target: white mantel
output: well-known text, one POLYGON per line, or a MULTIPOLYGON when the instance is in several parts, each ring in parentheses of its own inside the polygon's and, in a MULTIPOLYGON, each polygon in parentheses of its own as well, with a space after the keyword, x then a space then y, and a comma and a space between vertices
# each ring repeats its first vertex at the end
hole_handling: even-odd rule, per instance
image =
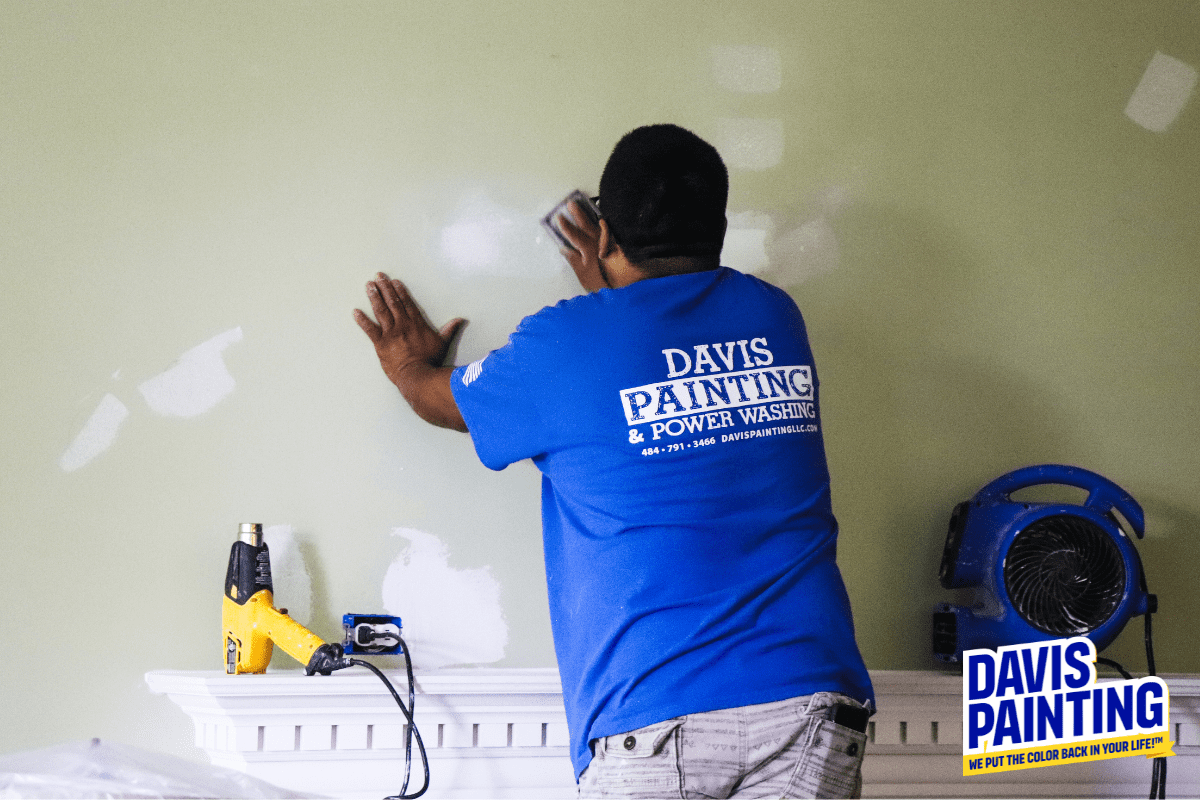
MULTIPOLYGON (((220 672, 155 671, 145 676, 152 692, 167 694, 195 723, 197 746, 206 750, 215 765, 237 769, 288 789, 338 797, 380 797, 398 792, 402 783, 404 717, 380 680, 365 669, 347 669, 328 676, 306 676, 301 670, 230 676, 220 672)), ((415 720, 430 757, 431 787, 427 797, 560 797, 573 792, 574 780, 567 749, 567 730, 557 669, 469 669, 418 672, 415 720)), ((407 679, 402 669, 386 672, 398 692, 407 703, 407 679)), ((415 741, 409 792, 419 788, 423 779, 415 741)))
MULTIPOLYGON (((380 680, 366 670, 352 669, 325 676, 306 676, 299 670, 235 676, 213 671, 154 671, 145 676, 152 692, 165 694, 195 721, 196 745, 205 750, 216 765, 238 769, 285 788, 334 797, 380 797, 400 790, 404 718, 380 680)), ((574 782, 567 751, 567 733, 558 674, 554 669, 480 669, 419 671, 416 719, 430 756, 431 798, 574 797, 574 782)), ((871 721, 863 787, 864 797, 1147 797, 1151 763, 1139 756, 965 778, 961 774, 961 677, 935 671, 872 671, 880 711, 871 721)), ((1169 760, 1168 797, 1200 796, 1200 677, 1164 676, 1170 689, 1170 721, 1177 755, 1169 760)), ((402 697, 407 697, 404 671, 387 673, 402 697)), ((420 765, 415 763, 410 791, 421 785, 420 765)))

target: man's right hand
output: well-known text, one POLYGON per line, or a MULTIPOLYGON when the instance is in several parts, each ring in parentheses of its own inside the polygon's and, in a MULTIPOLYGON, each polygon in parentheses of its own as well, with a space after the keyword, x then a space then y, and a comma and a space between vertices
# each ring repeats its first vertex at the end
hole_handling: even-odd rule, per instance
POLYGON ((367 283, 367 293, 375 319, 358 309, 354 309, 355 320, 372 342, 384 373, 397 387, 405 399, 421 418, 433 424, 465 432, 467 427, 456 405, 450 385, 450 378, 453 368, 442 366, 453 339, 465 321, 460 318, 450 321, 439 331, 429 324, 402 282, 390 278, 381 271, 375 280, 367 283))
POLYGON ((602 288, 611 288, 604 272, 599 253, 600 227, 586 214, 577 201, 573 201, 567 205, 570 213, 557 215, 553 221, 557 228, 570 243, 572 247, 560 247, 560 251, 571 266, 584 290, 591 293, 602 288))

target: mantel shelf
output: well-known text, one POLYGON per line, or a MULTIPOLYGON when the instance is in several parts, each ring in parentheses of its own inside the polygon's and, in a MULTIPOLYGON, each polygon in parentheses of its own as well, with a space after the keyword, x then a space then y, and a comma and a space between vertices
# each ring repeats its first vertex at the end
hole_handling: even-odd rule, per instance
MULTIPOLYGON (((285 788, 334 797, 381 797, 398 789, 403 762, 404 718, 380 680, 364 670, 345 670, 329 676, 305 676, 301 670, 234 676, 217 671, 163 671, 148 672, 146 680, 152 692, 165 694, 194 720, 197 746, 205 750, 214 764, 237 769, 285 788)), ((432 763, 430 797, 574 797, 574 789, 558 670, 479 668, 416 672, 416 720, 432 763)), ((955 673, 932 671, 872 671, 879 709, 870 724, 863 793, 867 797, 1091 797, 1142 796, 1149 790, 1150 762, 1132 757, 963 778, 962 769, 962 678, 955 673)), ((1200 795, 1200 675, 1165 675, 1171 698, 1170 721, 1177 755, 1170 760, 1169 796, 1200 795)), ((386 671, 402 697, 408 688, 403 670, 386 671)))

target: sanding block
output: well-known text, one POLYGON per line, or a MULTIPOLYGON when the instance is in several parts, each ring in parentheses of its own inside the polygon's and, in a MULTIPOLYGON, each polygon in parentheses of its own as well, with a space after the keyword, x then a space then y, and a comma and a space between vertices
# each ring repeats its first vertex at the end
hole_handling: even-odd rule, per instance
POLYGON ((578 203, 593 224, 598 223, 600 216, 600 212, 595 200, 579 190, 574 190, 542 218, 541 222, 543 226, 562 247, 575 249, 555 223, 558 216, 562 215, 572 217, 569 204, 574 201, 578 203))

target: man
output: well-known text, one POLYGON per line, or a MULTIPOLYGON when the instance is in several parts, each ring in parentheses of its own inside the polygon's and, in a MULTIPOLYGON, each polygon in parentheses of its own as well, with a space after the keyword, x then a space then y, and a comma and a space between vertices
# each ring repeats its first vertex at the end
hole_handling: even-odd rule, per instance
POLYGON ((755 278, 718 266, 726 224, 727 172, 716 150, 682 127, 659 125, 636 129, 617 143, 600 180, 598 224, 577 205, 556 223, 571 246, 562 249, 587 293, 523 319, 506 346, 463 368, 440 366, 461 319, 436 332, 424 319, 403 285, 382 274, 367 287, 376 322, 358 310, 355 319, 374 343, 384 371, 423 420, 470 433, 481 461, 493 470, 530 457, 543 473, 543 528, 551 619, 581 797, 857 796, 873 690, 854 639, 849 602, 835 560, 837 531, 817 407, 817 380, 801 314, 786 293, 755 278))

